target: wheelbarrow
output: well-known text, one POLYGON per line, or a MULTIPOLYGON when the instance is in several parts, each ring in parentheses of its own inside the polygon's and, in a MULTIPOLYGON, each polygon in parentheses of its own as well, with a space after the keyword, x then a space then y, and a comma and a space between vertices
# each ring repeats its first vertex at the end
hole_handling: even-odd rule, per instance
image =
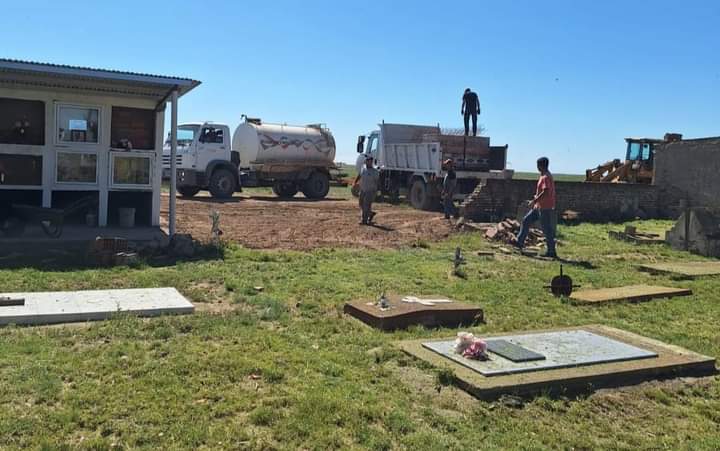
POLYGON ((79 212, 86 211, 97 206, 97 199, 93 196, 86 196, 75 201, 63 208, 49 208, 20 204, 12 204, 12 213, 18 218, 12 231, 12 236, 20 236, 24 231, 25 225, 31 223, 35 222, 39 223, 44 233, 51 238, 58 238, 62 235, 64 223, 66 218, 79 212))

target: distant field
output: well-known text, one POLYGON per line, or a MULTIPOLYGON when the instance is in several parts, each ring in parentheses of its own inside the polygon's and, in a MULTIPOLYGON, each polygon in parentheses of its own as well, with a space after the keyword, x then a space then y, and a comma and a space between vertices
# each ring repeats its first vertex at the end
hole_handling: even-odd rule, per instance
MULTIPOLYGON (((585 181, 585 175, 579 174, 561 174, 555 173, 553 174, 555 181, 566 182, 570 182, 585 181)), ((515 172, 513 178, 523 180, 536 180, 538 177, 538 173, 532 172, 515 172)))

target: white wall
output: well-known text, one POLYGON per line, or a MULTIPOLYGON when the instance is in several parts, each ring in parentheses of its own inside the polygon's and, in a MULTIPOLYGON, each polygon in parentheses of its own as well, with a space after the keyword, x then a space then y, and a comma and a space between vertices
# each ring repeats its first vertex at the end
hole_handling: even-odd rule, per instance
MULTIPOLYGON (((51 207, 52 191, 99 191, 99 204, 98 219, 101 227, 107 224, 110 165, 111 114, 113 106, 149 109, 153 109, 157 106, 155 100, 133 97, 96 95, 46 89, 17 89, 0 86, 0 97, 30 100, 39 100, 45 102, 45 146, 37 146, 0 144, 0 154, 43 155, 43 187, 0 185, 0 190, 16 189, 21 190, 43 190, 43 206, 51 207), (81 143, 56 143, 56 107, 57 103, 67 103, 100 108, 99 133, 99 141, 97 145, 81 143), (82 183, 56 183, 56 155, 58 151, 91 151, 97 154, 97 184, 82 183)), ((160 197, 164 114, 159 112, 156 116, 156 139, 154 151, 137 151, 138 154, 146 154, 152 157, 152 187, 148 189, 133 189, 123 188, 122 191, 152 191, 153 197, 151 219, 152 225, 158 226, 160 214, 160 197)))

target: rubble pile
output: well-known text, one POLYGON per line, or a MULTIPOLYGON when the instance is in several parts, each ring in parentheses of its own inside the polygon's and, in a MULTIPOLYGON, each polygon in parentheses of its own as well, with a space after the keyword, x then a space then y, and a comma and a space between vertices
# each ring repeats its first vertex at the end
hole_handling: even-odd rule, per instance
MULTIPOLYGON (((516 244, 521 225, 519 221, 511 219, 506 219, 489 228, 485 232, 485 237, 492 241, 500 241, 512 245, 516 244)), ((530 228, 525 244, 525 246, 536 246, 544 242, 544 234, 540 229, 534 228, 530 228)))

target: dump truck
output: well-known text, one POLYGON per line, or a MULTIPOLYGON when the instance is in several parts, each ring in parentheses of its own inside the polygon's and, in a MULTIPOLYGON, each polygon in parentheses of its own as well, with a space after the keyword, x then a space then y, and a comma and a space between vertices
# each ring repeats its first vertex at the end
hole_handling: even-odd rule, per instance
MULTIPOLYGON (((334 162, 336 148, 334 137, 328 128, 322 124, 299 126, 265 123, 261 120, 243 116, 244 121, 236 128, 231 141, 229 125, 211 122, 181 124, 178 128, 177 173, 177 190, 182 196, 191 197, 205 189, 209 190, 212 196, 220 199, 230 197, 243 186, 270 187, 278 197, 292 197, 300 191, 307 197, 313 199, 325 198, 329 190, 331 176, 330 171, 336 168, 334 162)), ((170 172, 170 146, 167 142, 163 154, 163 171, 170 172)))
POLYGON ((508 146, 490 146, 490 138, 480 136, 476 137, 451 134, 437 126, 394 124, 382 122, 378 129, 366 135, 359 136, 357 143, 358 158, 356 164, 359 171, 368 155, 373 157, 380 171, 380 193, 395 201, 404 195, 415 209, 429 210, 438 208, 440 204, 441 183, 445 173, 442 162, 447 159, 453 160, 458 182, 457 199, 461 200, 475 189, 478 184, 489 178, 511 179, 514 171, 506 169, 508 146))
POLYGON ((641 138, 625 138, 627 144, 625 160, 616 159, 600 165, 595 168, 586 170, 586 182, 634 183, 649 184, 653 183, 655 149, 655 145, 682 140, 682 135, 675 133, 666 133, 663 139, 641 138))

